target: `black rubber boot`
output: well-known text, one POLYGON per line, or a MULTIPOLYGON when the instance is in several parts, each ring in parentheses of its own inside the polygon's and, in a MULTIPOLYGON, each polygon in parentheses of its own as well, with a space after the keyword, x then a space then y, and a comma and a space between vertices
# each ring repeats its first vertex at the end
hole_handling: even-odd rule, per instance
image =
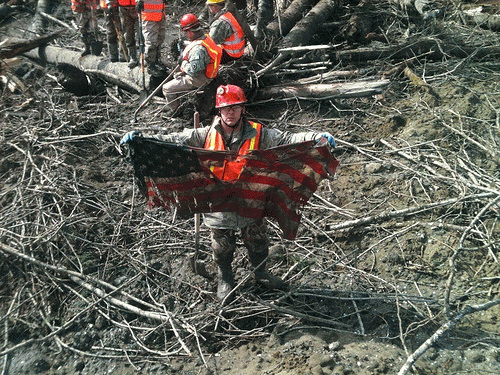
POLYGON ((128 48, 129 58, 129 59, 128 67, 131 69, 135 68, 139 63, 137 55, 137 52, 135 47, 131 48, 128 48))
POLYGON ((249 260, 251 264, 254 269, 255 279, 256 283, 260 284, 264 286, 269 289, 288 290, 288 285, 280 278, 271 274, 266 271, 266 259, 268 255, 268 251, 258 252, 254 252, 248 251, 249 260))
POLYGON ((82 40, 85 46, 85 48, 81 55, 83 57, 88 55, 91 54, 91 43, 90 43, 88 34, 83 34, 82 36, 82 40))
POLYGON ((116 43, 111 43, 109 44, 108 45, 108 50, 110 57, 110 61, 113 62, 117 62, 119 61, 118 50, 118 44, 116 43))
POLYGON ((217 298, 221 301, 228 303, 232 300, 233 296, 231 292, 234 287, 234 280, 231 265, 225 262, 221 263, 216 262, 218 266, 217 277, 217 284, 218 282, 217 291, 217 298))

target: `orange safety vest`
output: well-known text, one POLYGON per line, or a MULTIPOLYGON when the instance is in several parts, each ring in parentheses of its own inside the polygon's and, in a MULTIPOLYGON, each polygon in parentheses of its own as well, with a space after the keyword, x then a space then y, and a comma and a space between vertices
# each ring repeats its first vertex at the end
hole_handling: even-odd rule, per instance
MULTIPOLYGON (((218 179, 228 181, 237 179, 246 163, 246 158, 237 157, 235 160, 229 161, 225 161, 224 166, 222 167, 211 166, 210 169, 218 179)), ((259 149, 260 138, 261 134, 262 126, 261 124, 249 121, 249 123, 258 133, 252 138, 245 140, 238 150, 238 155, 246 155, 252 150, 259 149)), ((209 132, 206 138, 204 147, 205 149, 221 151, 226 150, 226 149, 223 137, 213 126, 209 131, 209 132)))
POLYGON ((246 41, 244 32, 242 28, 231 12, 227 12, 219 17, 226 21, 230 24, 233 31, 233 33, 230 38, 226 39, 221 46, 230 56, 235 58, 239 58, 243 55, 246 41))
POLYGON ((196 40, 186 47, 183 53, 183 59, 189 62, 188 56, 191 49, 195 46, 201 44, 204 46, 208 53, 211 60, 207 66, 205 72, 206 78, 212 79, 216 77, 218 72, 222 55, 222 48, 218 46, 208 34, 206 34, 204 39, 200 40, 196 40))
POLYGON ((163 19, 164 9, 165 4, 164 4, 163 0, 145 0, 144 3, 144 9, 142 12, 142 19, 145 21, 151 21, 158 22, 163 19))
POLYGON ((129 6, 135 6, 136 4, 135 0, 118 0, 119 7, 120 6, 126 7, 129 6))

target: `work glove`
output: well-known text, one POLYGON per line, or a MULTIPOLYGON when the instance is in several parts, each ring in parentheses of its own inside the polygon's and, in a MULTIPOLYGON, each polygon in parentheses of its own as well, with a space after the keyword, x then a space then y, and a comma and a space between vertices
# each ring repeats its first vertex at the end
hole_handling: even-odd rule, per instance
POLYGON ((329 133, 323 133, 316 137, 316 142, 320 142, 318 141, 322 138, 326 138, 329 144, 334 148, 336 147, 336 144, 333 136, 329 133))
POLYGON ((137 13, 141 13, 144 9, 144 1, 142 0, 138 0, 136 3, 136 4, 135 8, 137 13))
POLYGON ((133 141, 135 137, 139 136, 140 134, 139 132, 135 131, 130 131, 123 136, 120 142, 121 145, 123 145, 133 141))

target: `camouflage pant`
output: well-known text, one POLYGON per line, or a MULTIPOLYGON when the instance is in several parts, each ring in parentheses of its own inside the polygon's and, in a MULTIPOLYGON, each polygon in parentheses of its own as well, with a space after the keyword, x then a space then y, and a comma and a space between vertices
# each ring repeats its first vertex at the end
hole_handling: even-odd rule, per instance
POLYGON ((119 19, 118 15, 112 14, 114 15, 110 15, 106 14, 105 19, 106 32, 107 38, 107 42, 110 44, 116 44, 118 39, 117 34, 117 28, 119 32, 120 31, 121 31, 120 19, 119 19))
POLYGON ((80 13, 73 13, 75 14, 76 22, 78 26, 78 28, 83 37, 85 43, 85 40, 89 34, 94 34, 95 26, 94 21, 92 18, 90 10, 85 10, 84 12, 80 13))
POLYGON ((139 20, 134 6, 120 6, 119 10, 123 35, 125 42, 126 46, 130 49, 136 49, 136 36, 138 24, 139 20))
MULTIPOLYGON (((219 264, 230 264, 234 257, 234 252, 236 248, 236 230, 230 229, 221 229, 211 228, 212 240, 212 247, 215 261, 219 264)), ((250 254, 261 254, 267 256, 269 247, 269 240, 267 234, 267 225, 265 221, 259 220, 253 224, 241 229, 241 237, 245 246, 250 254)))

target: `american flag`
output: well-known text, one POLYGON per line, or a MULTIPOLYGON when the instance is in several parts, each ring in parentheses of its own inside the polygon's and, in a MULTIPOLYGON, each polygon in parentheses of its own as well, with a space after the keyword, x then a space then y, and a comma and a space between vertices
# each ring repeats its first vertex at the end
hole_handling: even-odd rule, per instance
POLYGON ((334 175, 338 162, 330 151, 330 147, 325 141, 317 144, 313 141, 292 144, 264 150, 254 150, 244 156, 245 164, 238 178, 230 181, 219 180, 210 170, 211 166, 220 167, 239 156, 232 151, 215 151, 177 145, 150 138, 136 137, 129 143, 130 155, 141 192, 147 197, 149 207, 176 208, 181 213, 234 212, 242 216, 256 219, 265 217, 274 218, 283 232, 284 239, 295 239, 301 216, 300 209, 314 193, 322 179, 334 175))

